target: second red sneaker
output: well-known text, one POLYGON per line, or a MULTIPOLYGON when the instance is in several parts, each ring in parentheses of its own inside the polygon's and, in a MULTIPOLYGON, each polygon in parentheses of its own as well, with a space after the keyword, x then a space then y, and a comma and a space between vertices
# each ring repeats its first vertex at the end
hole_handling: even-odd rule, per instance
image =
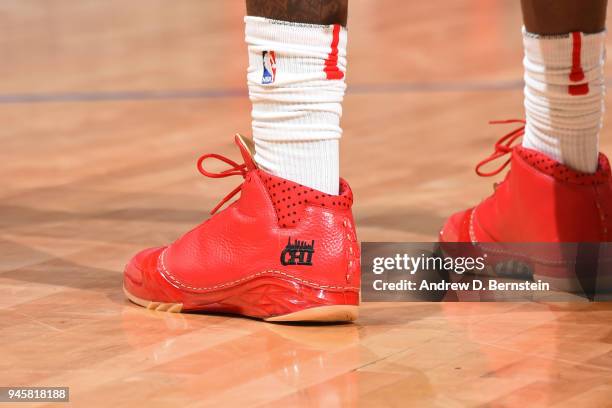
MULTIPOLYGON (((524 133, 524 126, 503 137, 496 145, 495 153, 477 166, 477 173, 483 177, 499 174, 508 163, 512 165, 503 182, 496 184, 494 194, 474 207, 454 214, 446 222, 439 235, 439 240, 442 244, 452 242, 493 243, 590 243, 607 242, 612 239, 612 179, 608 159, 600 153, 598 170, 593 174, 580 173, 536 151, 512 145, 524 133), (501 167, 489 173, 481 172, 482 165, 507 154, 512 156, 501 167)), ((532 245, 520 247, 533 253, 512 254, 510 250, 496 256, 500 258, 526 258, 534 267, 532 271, 535 278, 541 278, 558 283, 561 288, 573 285, 566 280, 575 277, 575 254, 566 252, 569 246, 532 245)), ((496 246, 495 251, 503 250, 503 246, 496 246)), ((481 249, 487 246, 481 243, 481 249)), ((606 277, 612 274, 608 270, 606 277)))
POLYGON ((237 135, 236 140, 245 164, 239 164, 222 156, 211 154, 202 156, 198 163, 199 170, 208 177, 243 176, 244 182, 227 196, 212 212, 240 191, 239 199, 168 246, 144 250, 131 259, 124 271, 124 291, 131 301, 147 308, 172 312, 197 311, 232 313, 274 321, 350 321, 356 319, 359 300, 360 268, 359 248, 351 209, 353 200, 351 189, 344 180, 340 180, 340 195, 333 196, 269 174, 258 168, 252 158, 252 141, 237 135), (209 158, 219 159, 232 167, 219 173, 208 172, 202 163, 209 158))

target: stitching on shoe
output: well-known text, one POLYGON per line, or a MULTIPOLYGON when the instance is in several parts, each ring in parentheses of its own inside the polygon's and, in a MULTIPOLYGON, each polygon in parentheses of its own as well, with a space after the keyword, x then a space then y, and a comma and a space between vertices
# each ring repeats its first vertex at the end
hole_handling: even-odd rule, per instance
POLYGON ((164 262, 166 252, 168 248, 163 250, 158 259, 158 271, 166 280, 170 279, 175 286, 177 285, 183 288, 194 290, 205 290, 203 291, 218 289, 236 285, 237 284, 260 276, 269 275, 281 275, 293 279, 310 286, 323 289, 359 290, 359 288, 348 286, 340 286, 322 285, 302 279, 278 270, 268 270, 259 272, 240 279, 222 284, 209 287, 195 287, 187 285, 181 282, 170 273, 164 262))
POLYGON ((469 233, 471 241, 474 244, 478 243, 475 236, 474 227, 473 223, 475 214, 478 207, 477 205, 476 207, 474 207, 472 211, 471 211, 469 223, 469 233))
POLYGON ((599 199, 599 190, 595 185, 594 189, 595 193, 595 202, 599 215, 601 223, 602 232, 604 240, 608 240, 608 230, 606 226, 606 215, 601 206, 599 199))

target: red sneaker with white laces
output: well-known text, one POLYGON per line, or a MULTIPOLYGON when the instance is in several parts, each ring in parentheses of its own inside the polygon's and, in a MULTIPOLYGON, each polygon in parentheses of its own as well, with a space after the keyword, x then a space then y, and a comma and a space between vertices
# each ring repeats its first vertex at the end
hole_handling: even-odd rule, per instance
POLYGON ((124 291, 131 301, 147 308, 172 312, 189 311, 223 312, 259 318, 269 321, 351 321, 356 318, 359 301, 360 267, 359 249, 351 208, 353 200, 351 189, 344 180, 340 180, 340 195, 333 196, 269 174, 258 168, 252 158, 253 145, 250 140, 238 135, 236 141, 245 163, 239 164, 222 156, 211 154, 203 155, 198 162, 198 168, 203 175, 214 178, 241 175, 245 181, 230 193, 211 213, 215 213, 221 206, 240 191, 239 199, 168 246, 144 250, 133 257, 126 267, 124 275, 124 291), (210 158, 219 159, 232 167, 220 173, 212 173, 203 168, 203 162, 210 158))
MULTIPOLYGON (((473 208, 452 215, 446 222, 439 235, 439 240, 442 244, 452 242, 493 243, 550 243, 609 242, 612 237, 612 180, 609 162, 605 155, 600 154, 598 168, 595 174, 580 173, 534 150, 511 145, 524 134, 524 126, 505 136, 496 143, 495 152, 476 166, 477 174, 485 177, 497 175, 510 163, 512 167, 502 182, 495 185, 494 194, 473 208), (510 158, 498 168, 490 172, 482 172, 482 166, 507 154, 511 154, 510 158)), ((566 281, 576 277, 574 268, 575 256, 567 253, 567 248, 562 245, 531 246, 534 253, 524 255, 531 261, 534 279, 542 279, 556 283, 558 288, 565 289, 573 284, 566 281)), ((507 259, 511 258, 513 254, 509 252, 497 256, 507 259)), ((511 120, 491 123, 512 123, 525 121, 511 120)), ((479 245, 481 251, 487 245, 479 245)), ((503 247, 497 246, 496 251, 503 247)), ((528 251, 530 246, 524 246, 528 251)))

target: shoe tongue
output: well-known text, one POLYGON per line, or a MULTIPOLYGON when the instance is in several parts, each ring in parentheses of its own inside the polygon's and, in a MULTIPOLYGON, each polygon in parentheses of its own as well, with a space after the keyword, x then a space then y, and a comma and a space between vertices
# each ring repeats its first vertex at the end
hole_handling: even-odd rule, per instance
POLYGON ((254 160, 255 150, 255 146, 252 140, 240 134, 235 134, 235 142, 239 149, 246 165, 248 170, 253 170, 258 168, 254 160))

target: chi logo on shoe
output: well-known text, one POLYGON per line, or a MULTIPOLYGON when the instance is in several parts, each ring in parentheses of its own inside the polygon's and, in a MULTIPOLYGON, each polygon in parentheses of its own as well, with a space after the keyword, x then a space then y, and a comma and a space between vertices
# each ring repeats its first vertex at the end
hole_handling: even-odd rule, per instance
POLYGON ((276 71, 276 57, 274 51, 263 51, 262 55, 263 71, 262 84, 269 84, 274 83, 275 79, 276 71))
POLYGON ((312 259, 314 252, 314 245, 315 241, 313 240, 309 242, 305 241, 295 240, 292 243, 290 237, 286 246, 281 253, 280 260, 282 265, 303 265, 312 266, 312 259))

